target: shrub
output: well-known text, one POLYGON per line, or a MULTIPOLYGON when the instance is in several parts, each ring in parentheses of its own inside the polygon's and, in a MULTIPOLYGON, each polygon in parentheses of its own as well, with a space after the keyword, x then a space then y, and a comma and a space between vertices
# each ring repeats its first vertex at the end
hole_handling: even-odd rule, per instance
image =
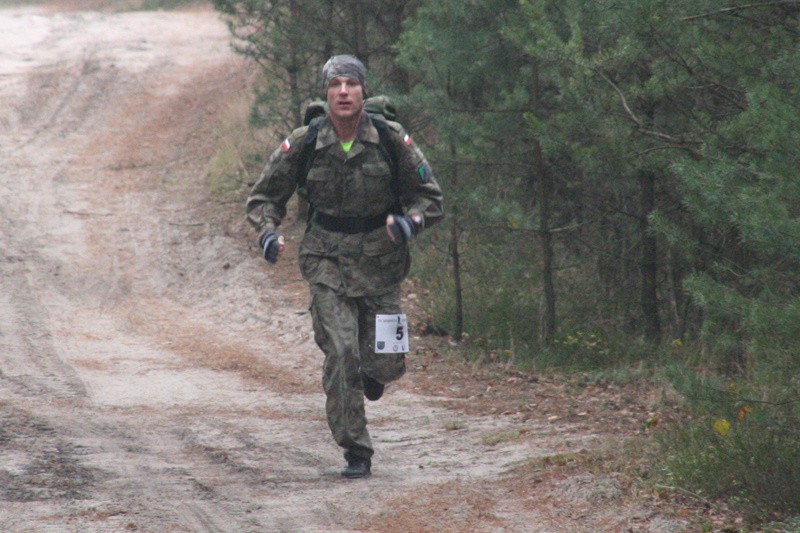
POLYGON ((800 410, 797 399, 771 400, 770 396, 780 392, 788 394, 786 387, 779 391, 762 384, 729 382, 726 386, 720 378, 708 378, 683 370, 673 370, 671 378, 676 388, 682 392, 697 416, 660 433, 659 442, 662 452, 661 473, 666 484, 688 490, 707 497, 728 499, 754 518, 767 519, 765 512, 800 513, 800 410))

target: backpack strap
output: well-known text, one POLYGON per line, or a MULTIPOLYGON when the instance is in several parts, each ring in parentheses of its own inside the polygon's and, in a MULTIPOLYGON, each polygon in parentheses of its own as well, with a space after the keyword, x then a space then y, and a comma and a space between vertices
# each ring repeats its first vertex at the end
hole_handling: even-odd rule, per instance
POLYGON ((297 177, 297 185, 300 189, 305 186, 307 176, 315 158, 315 148, 317 137, 321 123, 325 116, 315 118, 309 123, 307 133, 302 143, 298 157, 299 173, 297 177))
POLYGON ((378 114, 368 113, 379 134, 379 148, 390 169, 391 175, 390 185, 395 201, 391 210, 395 213, 401 213, 400 190, 398 174, 399 170, 398 166, 399 161, 396 146, 391 138, 388 125, 384 116, 378 114))

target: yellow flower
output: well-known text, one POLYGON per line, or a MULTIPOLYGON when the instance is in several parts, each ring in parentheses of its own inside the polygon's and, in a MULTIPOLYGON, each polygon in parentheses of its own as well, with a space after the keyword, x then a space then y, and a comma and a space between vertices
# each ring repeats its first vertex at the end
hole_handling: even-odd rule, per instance
POLYGON ((712 427, 716 431, 722 436, 725 437, 729 433, 731 426, 730 422, 723 418, 724 419, 719 419, 714 422, 712 427))

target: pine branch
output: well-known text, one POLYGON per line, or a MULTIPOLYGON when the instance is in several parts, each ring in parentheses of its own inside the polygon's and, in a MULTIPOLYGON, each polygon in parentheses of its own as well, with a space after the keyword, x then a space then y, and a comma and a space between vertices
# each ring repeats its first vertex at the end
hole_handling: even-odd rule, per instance
MULTIPOLYGON (((628 117, 637 127, 639 131, 643 134, 672 144, 688 151, 694 156, 699 158, 700 154, 688 146, 691 142, 660 132, 648 129, 644 125, 631 108, 622 90, 606 75, 598 69, 594 71, 615 90, 619 97, 623 107, 628 117)), ((691 144, 699 144, 696 141, 691 144)))
POLYGON ((767 7, 790 4, 800 4, 799 0, 776 0, 776 1, 752 3, 753 4, 745 4, 726 8, 683 18, 682 21, 689 21, 721 15, 735 13, 742 10, 763 7, 767 7))

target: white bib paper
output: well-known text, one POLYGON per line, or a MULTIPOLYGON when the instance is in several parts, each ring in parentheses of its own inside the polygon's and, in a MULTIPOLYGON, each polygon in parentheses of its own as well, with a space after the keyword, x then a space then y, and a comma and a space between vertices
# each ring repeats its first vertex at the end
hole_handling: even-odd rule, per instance
POLYGON ((397 314, 385 315, 377 314, 375 328, 376 334, 375 353, 409 353, 408 329, 407 316, 404 314, 397 314))

